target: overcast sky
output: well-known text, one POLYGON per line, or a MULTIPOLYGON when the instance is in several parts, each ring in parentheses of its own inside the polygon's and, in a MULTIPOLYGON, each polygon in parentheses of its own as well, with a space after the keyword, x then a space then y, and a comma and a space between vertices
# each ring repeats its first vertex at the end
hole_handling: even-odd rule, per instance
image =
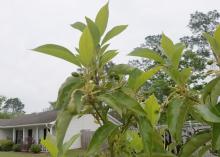
MULTIPOLYGON (((72 50, 77 46, 80 33, 68 26, 72 23, 84 20, 84 16, 94 18, 100 7, 105 4, 106 0, 0 0, 0 91, 0 95, 4 95, 8 97, 19 97, 25 105, 25 111, 29 113, 41 111, 49 106, 48 102, 56 100, 57 94, 59 87, 68 75, 75 70, 74 66, 64 61, 34 52, 30 50, 40 45, 48 43, 53 43, 62 45, 72 50)), ((110 11, 109 28, 117 24, 129 24, 128 29, 118 37, 112 40, 112 48, 119 49, 120 53, 118 57, 116 57, 115 62, 120 63, 126 63, 128 60, 127 53, 144 42, 144 38, 148 35, 158 34, 164 32, 170 37, 176 41, 180 37, 190 33, 186 26, 189 20, 189 15, 197 10, 205 12, 220 8, 220 0, 128 0, 110 0, 110 11)))

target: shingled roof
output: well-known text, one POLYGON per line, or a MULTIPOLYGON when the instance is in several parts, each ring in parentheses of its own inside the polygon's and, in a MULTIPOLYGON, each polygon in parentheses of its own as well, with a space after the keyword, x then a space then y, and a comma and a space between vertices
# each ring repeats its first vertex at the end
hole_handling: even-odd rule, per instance
POLYGON ((43 124, 47 124, 56 120, 57 115, 57 111, 46 111, 48 112, 35 113, 22 115, 11 119, 0 119, 0 127, 2 128, 6 128, 22 126, 43 124))

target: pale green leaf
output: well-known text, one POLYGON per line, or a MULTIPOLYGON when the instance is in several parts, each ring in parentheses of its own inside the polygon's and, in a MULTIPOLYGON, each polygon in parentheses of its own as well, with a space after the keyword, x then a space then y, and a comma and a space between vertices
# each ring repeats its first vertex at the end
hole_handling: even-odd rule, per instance
POLYGON ((51 156, 52 157, 57 157, 58 153, 58 150, 55 136, 52 135, 48 133, 46 139, 41 138, 43 139, 41 139, 41 144, 47 149, 51 156))
POLYGON ((32 50, 39 52, 49 55, 65 60, 78 66, 80 66, 80 63, 78 59, 71 51, 64 47, 58 45, 52 44, 45 44, 47 45, 43 45, 32 50))
POLYGON ((109 12, 108 3, 102 7, 99 11, 96 17, 95 22, 98 27, 100 34, 101 35, 103 35, 104 31, 105 32, 107 25, 109 16, 109 12))
MULTIPOLYGON (((220 25, 217 26, 216 30, 215 30, 215 32, 214 32, 214 37, 218 45, 218 46, 220 48, 220 25)), ((220 55, 220 51, 219 51, 219 55, 220 55)), ((220 49, 219 50, 220 50, 220 49)))
POLYGON ((170 39, 164 34, 162 34, 161 45, 163 49, 165 54, 169 59, 171 62, 172 58, 174 51, 174 45, 171 39, 170 39))
POLYGON ((81 22, 76 22, 73 24, 71 24, 72 27, 82 32, 83 32, 86 27, 87 26, 83 23, 81 22))
POLYGON ((72 92, 71 97, 69 101, 68 106, 67 108, 70 113, 75 114, 80 113, 80 111, 82 107, 83 103, 82 100, 82 96, 84 95, 82 91, 78 90, 76 90, 72 92))
POLYGON ((144 109, 147 114, 147 116, 153 126, 156 126, 158 122, 160 115, 160 105, 158 103, 157 98, 153 95, 152 95, 144 102, 146 103, 142 104, 143 109, 144 109))
POLYGON ((127 64, 117 64, 119 65, 115 65, 112 67, 111 68, 109 72, 110 73, 115 73, 121 75, 126 75, 131 73, 134 69, 135 68, 127 64))
POLYGON ((90 19, 87 17, 86 18, 87 25, 88 27, 90 32, 93 39, 93 40, 95 47, 99 44, 100 40, 100 36, 101 38, 99 30, 95 23, 90 19))
POLYGON ((164 63, 164 61, 162 57, 154 51, 147 48, 138 48, 136 49, 130 53, 128 54, 131 56, 143 57, 144 58, 151 59, 162 64, 164 63))
POLYGON ((118 54, 117 50, 110 50, 106 52, 101 56, 100 65, 103 66, 110 61, 118 54))
POLYGON ((94 44, 93 39, 88 27, 86 27, 83 32, 80 38, 79 47, 80 52, 79 57, 82 64, 86 67, 91 66, 93 60, 95 56, 94 48, 94 44))
POLYGON ((80 136, 80 134, 75 134, 77 135, 73 135, 68 141, 64 143, 63 148, 63 154, 66 154, 69 150, 70 148, 73 144, 80 136))
POLYGON ((120 26, 116 26, 109 31, 105 36, 102 42, 102 45, 108 41, 122 32, 127 28, 127 25, 118 25, 120 26))

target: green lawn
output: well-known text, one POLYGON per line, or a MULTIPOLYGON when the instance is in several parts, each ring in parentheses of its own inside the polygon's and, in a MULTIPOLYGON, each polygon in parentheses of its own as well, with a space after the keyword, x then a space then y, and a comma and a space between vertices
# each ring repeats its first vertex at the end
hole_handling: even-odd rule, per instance
MULTIPOLYGON (((0 152, 0 157, 50 157, 49 154, 45 153, 35 154, 29 153, 13 152, 0 152)), ((83 152, 85 151, 79 150, 73 150, 75 151, 71 151, 68 153, 68 157, 82 157, 84 153, 83 152)))

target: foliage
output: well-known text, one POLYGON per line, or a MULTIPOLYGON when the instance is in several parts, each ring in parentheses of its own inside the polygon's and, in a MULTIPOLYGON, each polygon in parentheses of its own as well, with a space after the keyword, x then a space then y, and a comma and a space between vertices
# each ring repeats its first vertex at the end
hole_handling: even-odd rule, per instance
POLYGON ((5 106, 4 104, 3 109, 4 110, 8 112, 15 113, 21 113, 25 111, 23 111, 24 107, 24 104, 19 100, 21 99, 15 98, 9 98, 11 99, 7 99, 5 102, 5 106))
POLYGON ((21 145, 19 144, 14 144, 12 148, 13 151, 16 152, 20 152, 21 150, 21 145))
POLYGON ((10 140, 0 140, 0 150, 3 151, 11 151, 13 146, 13 142, 10 140))
POLYGON ((36 153, 36 154, 41 152, 41 146, 37 144, 32 144, 30 148, 30 149, 32 153, 36 153))
MULTIPOLYGON (((79 72, 72 73, 60 87, 57 100, 54 106, 59 112, 56 124, 56 138, 49 134, 46 139, 40 142, 49 150, 52 157, 65 157, 68 149, 79 135, 75 135, 68 141, 64 143, 65 134, 71 120, 74 116, 79 117, 88 114, 92 115, 100 126, 93 135, 87 151, 87 156, 109 156, 116 157, 120 156, 141 157, 141 156, 154 157, 192 156, 198 149, 202 155, 207 150, 203 146, 211 141, 213 150, 219 150, 220 144, 219 125, 220 121, 219 116, 219 107, 217 106, 219 93, 219 82, 218 77, 213 81, 207 84, 203 91, 202 100, 200 100, 201 95, 194 91, 189 84, 190 78, 193 74, 193 69, 187 66, 181 66, 181 59, 185 52, 185 44, 179 43, 175 43, 168 37, 162 33, 160 44, 160 53, 148 48, 142 48, 136 49, 128 55, 150 59, 153 64, 150 68, 144 71, 126 64, 113 65, 109 70, 105 70, 105 65, 115 57, 119 53, 113 49, 109 49, 109 40, 123 31, 128 26, 124 25, 116 26, 106 33, 109 12, 108 7, 108 3, 99 10, 94 22, 91 18, 86 17, 85 23, 79 22, 70 25, 81 32, 78 49, 76 47, 76 54, 61 46, 51 44, 47 44, 34 49, 35 51, 51 55, 65 60, 81 68, 79 72), (164 101, 158 101, 153 94, 147 97, 141 90, 144 83, 159 72, 167 76, 172 83, 172 88, 164 101), (182 129, 188 115, 201 122, 206 123, 212 127, 205 132, 200 132, 183 144, 182 133, 182 129), (162 113, 166 113, 168 124, 167 129, 170 133, 173 141, 168 144, 163 139, 161 135, 165 135, 166 130, 157 126, 162 113), (109 120, 108 114, 113 111, 118 114, 121 120, 119 124, 115 124, 109 120), (107 150, 100 149, 105 142, 107 145, 107 150)), ((214 36, 207 35, 216 57, 217 62, 219 58, 219 47, 220 27, 215 31, 214 36)), ((212 75, 219 74, 219 71, 213 71, 212 75)))

